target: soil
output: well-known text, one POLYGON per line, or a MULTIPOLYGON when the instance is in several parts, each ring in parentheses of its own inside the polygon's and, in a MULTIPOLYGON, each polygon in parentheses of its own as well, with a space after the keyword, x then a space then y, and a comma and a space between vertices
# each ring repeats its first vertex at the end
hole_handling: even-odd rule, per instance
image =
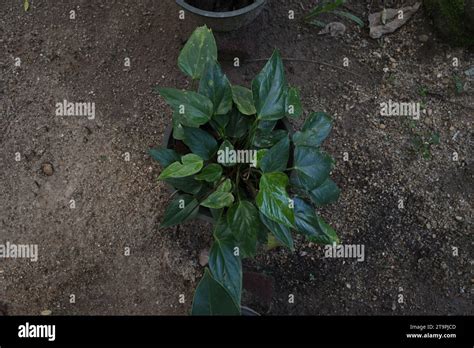
POLYGON ((186 0, 187 3, 197 8, 208 11, 217 12, 224 12, 238 10, 243 8, 249 6, 255 2, 255 0, 195 0, 186 0))
MULTIPOLYGON (((0 313, 7 314, 106 314, 189 314, 193 291, 203 272, 198 255, 211 244, 211 225, 196 220, 178 227, 161 230, 157 228, 169 199, 169 190, 156 180, 161 168, 146 154, 149 148, 159 145, 171 118, 171 109, 152 91, 155 86, 190 88, 190 83, 177 67, 178 53, 194 28, 187 20, 179 20, 179 10, 174 1, 129 0, 117 1, 31 1, 31 8, 26 14, 18 0, 7 0, 0 2, 0 167, 0 243, 38 244, 39 262, 22 259, 5 259, 0 262, 0 313), (96 118, 55 116, 55 104, 64 101, 96 103, 96 118), (185 294, 185 303, 179 303, 179 294, 185 294)), ((433 35, 430 22, 422 9, 398 32, 377 41, 370 39, 367 31, 347 22, 346 34, 337 38, 317 34, 319 30, 300 21, 314 3, 310 0, 271 0, 257 20, 236 33, 216 33, 221 64, 232 82, 247 86, 265 63, 254 59, 268 58, 276 47, 287 58, 307 60, 285 62, 290 84, 299 88, 306 113, 323 109, 334 116, 334 129, 324 148, 337 160, 333 176, 343 192, 339 201, 319 211, 335 228, 344 244, 364 244, 365 261, 324 258, 324 248, 296 236, 296 253, 281 249, 262 251, 256 259, 244 261, 245 270, 273 284, 272 289, 256 295, 245 291, 243 304, 269 315, 350 314, 473 314, 471 293, 473 172, 473 82, 462 73, 474 64, 473 51, 450 47, 433 35), (380 103, 391 100, 421 102, 424 110, 418 122, 405 117, 380 117, 380 103), (439 133, 440 144, 426 145, 434 133, 439 133), (233 66, 235 56, 242 60, 239 69, 233 66), (288 19, 289 10, 295 11, 295 20, 288 19), (349 58, 349 67, 343 67, 343 58, 349 58), (423 151, 415 143, 425 142, 423 151)), ((381 1, 348 1, 346 8, 362 18, 382 9, 381 1)), ((413 4, 409 1, 386 1, 387 7, 413 4)), ((292 126, 299 127, 304 117, 292 126)))

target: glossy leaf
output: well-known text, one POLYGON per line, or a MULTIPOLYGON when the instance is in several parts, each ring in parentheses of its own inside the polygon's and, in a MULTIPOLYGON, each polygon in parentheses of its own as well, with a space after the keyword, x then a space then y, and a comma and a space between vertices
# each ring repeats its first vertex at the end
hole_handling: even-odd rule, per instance
POLYGON ((223 285, 213 278, 209 270, 206 267, 204 275, 197 287, 194 296, 192 308, 192 315, 236 315, 234 316, 240 315, 240 307, 236 304, 231 295, 223 285))
POLYGON ((277 120, 283 118, 285 115, 285 110, 287 86, 282 60, 278 51, 275 51, 270 59, 260 73, 252 82, 252 86, 253 98, 256 110, 257 116, 259 120, 277 120))
POLYGON ((233 109, 229 114, 229 121, 226 127, 226 136, 233 138, 238 139, 248 134, 249 128, 250 128, 251 118, 247 117, 240 113, 237 109, 233 109))
POLYGON ((189 148, 194 154, 198 155, 205 160, 209 160, 217 151, 218 146, 217 141, 213 138, 211 134, 199 128, 194 128, 184 127, 184 137, 183 141, 189 148))
POLYGON ((212 101, 214 108, 213 115, 225 115, 232 109, 232 95, 231 86, 227 78, 222 71, 220 66, 216 61, 212 60, 207 63, 199 85, 199 93, 206 96, 212 101))
POLYGON ((240 256, 235 256, 234 249, 237 246, 233 238, 226 238, 224 239, 216 239, 209 253, 209 267, 213 278, 225 287, 232 296, 236 304, 241 304, 242 280, 242 268, 240 256))
POLYGON ((289 228, 288 227, 278 223, 271 220, 261 213, 260 214, 260 218, 262 222, 277 240, 283 245, 287 247, 291 250, 294 250, 293 239, 289 228))
POLYGON ((261 162, 265 155, 268 151, 268 149, 262 149, 257 151, 257 163, 256 167, 259 168, 260 168, 260 166, 261 162))
POLYGON ((319 147, 322 143, 327 137, 331 131, 332 127, 332 120, 326 113, 320 112, 318 113, 312 113, 305 122, 302 128, 302 131, 296 132, 293 136, 293 141, 295 145, 306 146, 319 147))
POLYGON ((155 160, 158 161, 163 168, 167 167, 174 162, 180 161, 180 157, 174 150, 160 147, 155 149, 150 149, 149 152, 150 156, 155 160))
POLYGON ((216 191, 227 192, 231 192, 232 190, 232 181, 230 179, 226 179, 223 183, 218 186, 220 187, 217 187, 216 191))
POLYGON ((210 99, 198 93, 190 91, 184 91, 172 88, 159 88, 159 93, 180 117, 180 123, 184 126, 196 128, 206 123, 210 120, 213 113, 213 105, 210 99))
POLYGON ((197 173, 201 170, 203 166, 203 162, 202 158, 194 154, 189 154, 182 157, 180 162, 178 161, 173 163, 164 169, 159 177, 160 180, 171 178, 178 178, 190 176, 197 173))
POLYGON ((289 156, 290 146, 290 142, 288 136, 286 136, 275 145, 267 151, 260 163, 260 167, 264 173, 275 172, 283 172, 287 167, 289 156))
POLYGON ((310 191, 309 195, 312 201, 318 206, 323 206, 334 202, 338 200, 340 194, 340 190, 334 181, 329 178, 314 190, 310 191))
POLYGON ((227 213, 227 221, 228 225, 236 239, 238 241, 244 256, 252 256, 255 254, 257 245, 257 235, 261 225, 259 217, 258 211, 252 203, 248 201, 239 201, 232 206, 227 213))
POLYGON ((275 130, 268 133, 268 132, 257 130, 254 140, 253 144, 255 147, 262 148, 269 148, 273 146, 283 139, 288 136, 288 132, 285 130, 275 130))
POLYGON ((222 167, 218 164, 213 163, 205 167, 200 173, 196 175, 196 180, 201 180, 209 182, 214 182, 218 180, 221 176, 223 171, 222 167))
POLYGON ((198 79, 202 76, 204 68, 208 61, 213 61, 217 60, 217 46, 212 31, 205 26, 196 29, 186 43, 181 52, 178 59, 178 65, 183 72, 194 79, 198 79))
POLYGON ((252 91, 244 87, 236 85, 232 85, 232 96, 233 100, 237 107, 240 112, 245 115, 254 115, 256 112, 253 99, 252 91))
POLYGON ((331 157, 325 153, 315 148, 306 146, 296 146, 294 153, 294 159, 292 183, 307 190, 313 190, 322 184, 329 176, 333 162, 331 157))
POLYGON ((316 214, 313 207, 302 199, 297 197, 294 198, 296 226, 298 232, 307 236, 309 240, 319 244, 328 244, 339 243, 339 239, 334 229, 327 224, 323 219, 316 214))
POLYGON ((288 183, 288 177, 283 173, 276 172, 274 173, 266 173, 262 175, 259 186, 260 190, 256 198, 257 205, 261 213, 271 220, 288 227, 293 227, 295 221, 293 209, 291 207, 291 201, 286 190, 288 183))
POLYGON ((180 195, 175 198, 169 205, 166 210, 161 224, 160 225, 161 228, 165 228, 179 224, 193 218, 197 215, 199 208, 199 204, 197 200, 193 197, 189 195, 180 195))
POLYGON ((220 209, 222 208, 231 206, 234 201, 234 197, 231 193, 219 191, 215 191, 217 192, 214 192, 202 202, 199 204, 201 205, 208 208, 216 209, 220 209))
POLYGON ((287 92, 286 98, 285 101, 285 109, 286 115, 290 118, 297 118, 302 115, 302 111, 303 112, 300 98, 299 91, 295 88, 289 88, 287 92))
POLYGON ((175 178, 170 178, 163 180, 167 183, 173 187, 177 190, 179 190, 183 192, 195 195, 199 193, 203 187, 202 183, 196 180, 195 181, 195 176, 187 176, 189 177, 175 178))

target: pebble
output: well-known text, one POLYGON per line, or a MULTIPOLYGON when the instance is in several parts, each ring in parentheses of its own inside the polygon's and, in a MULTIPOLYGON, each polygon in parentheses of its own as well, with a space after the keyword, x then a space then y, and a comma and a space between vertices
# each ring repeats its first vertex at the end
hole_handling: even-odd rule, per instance
POLYGON ((460 222, 464 220, 463 219, 461 216, 456 216, 455 219, 460 222))
POLYGON ((199 255, 199 264, 203 267, 207 265, 209 260, 209 250, 207 249, 202 249, 199 255))
POLYGON ((52 314, 52 311, 50 310, 42 310, 40 314, 44 316, 48 316, 52 314))
POLYGON ((420 35, 418 36, 418 40, 421 42, 427 42, 429 40, 429 36, 425 34, 420 35))
POLYGON ((54 171, 53 165, 50 163, 43 163, 41 167, 42 171, 45 175, 49 176, 53 175, 54 171))

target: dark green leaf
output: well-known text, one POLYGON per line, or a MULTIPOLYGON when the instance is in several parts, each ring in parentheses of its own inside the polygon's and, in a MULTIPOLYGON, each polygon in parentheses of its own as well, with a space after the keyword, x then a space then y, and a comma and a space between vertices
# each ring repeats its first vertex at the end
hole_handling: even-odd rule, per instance
POLYGON ((212 101, 214 108, 213 115, 225 115, 232 109, 232 93, 230 84, 227 78, 223 73, 219 65, 216 61, 212 60, 207 63, 199 85, 199 93, 208 97, 212 101))
POLYGON ((240 309, 224 286, 213 278, 209 270, 206 267, 204 275, 195 291, 192 308, 192 315, 236 315, 234 316, 240 315, 240 309))
POLYGON ((256 198, 257 205, 261 213, 271 220, 288 227, 293 227, 295 221, 294 212, 291 206, 291 201, 286 190, 288 183, 288 177, 283 173, 276 172, 274 173, 266 173, 262 175, 259 186, 260 190, 256 198))
POLYGON ((277 125, 278 121, 260 121, 258 124, 258 129, 262 131, 263 133, 267 133, 272 132, 276 125, 277 125))
POLYGON ((216 209, 220 209, 222 208, 231 206, 234 201, 234 197, 231 193, 219 191, 217 191, 213 193, 202 202, 199 204, 201 205, 208 208, 216 209))
POLYGON ((225 115, 216 115, 212 117, 214 118, 210 120, 210 124, 213 128, 219 135, 220 138, 224 137, 226 132, 225 133, 225 129, 230 120, 230 116, 229 113, 225 115))
POLYGON ((236 159, 232 161, 233 160, 229 160, 230 156, 234 149, 234 146, 227 140, 225 140, 221 145, 219 148, 217 162, 221 164, 226 167, 230 167, 235 165, 236 163, 236 159))
POLYGON ((254 140, 253 145, 258 148, 269 148, 273 146, 283 139, 288 136, 288 131, 280 129, 278 129, 271 132, 270 133, 259 130, 257 130, 254 140))
POLYGON ((278 223, 271 220, 261 213, 260 214, 260 218, 262 222, 281 244, 287 247, 291 250, 294 250, 293 239, 289 228, 288 227, 278 223))
POLYGON ((306 189, 307 190, 313 190, 322 184, 329 176, 333 163, 332 158, 325 153, 315 148, 306 146, 296 146, 294 154, 294 167, 292 179, 292 184, 306 189))
POLYGON ((210 164, 203 169, 197 176, 196 174, 196 180, 201 180, 209 182, 214 182, 218 180, 221 176, 223 171, 222 167, 218 164, 212 163, 214 164, 210 164))
POLYGON ((193 153, 198 155, 205 160, 209 160, 217 151, 218 146, 217 142, 212 135, 205 131, 199 128, 194 128, 184 127, 184 137, 183 141, 189 148, 193 153))
POLYGON ((172 88, 163 88, 158 91, 172 108, 173 108, 174 112, 178 114, 180 118, 179 120, 182 125, 196 128, 206 123, 210 120, 213 113, 213 104, 207 97, 192 91, 183 91, 172 88))
POLYGON ((326 113, 320 112, 318 113, 312 113, 305 122, 302 128, 302 132, 296 132, 293 136, 293 141, 295 145, 306 146, 319 147, 322 143, 327 137, 331 131, 332 127, 332 120, 326 113))
POLYGON ((218 219, 214 229, 214 238, 217 239, 226 239, 233 238, 232 235, 232 231, 231 231, 227 222, 227 217, 223 216, 218 219))
POLYGON ((174 150, 170 149, 163 148, 158 148, 149 150, 149 153, 152 158, 160 163, 163 168, 167 167, 174 162, 180 161, 180 157, 174 150))
POLYGON ((190 177, 174 178, 169 178, 164 180, 164 181, 172 186, 176 189, 183 192, 195 195, 203 188, 203 186, 201 182, 195 180, 195 176, 188 176, 190 177))
POLYGON ((283 64, 279 52, 275 51, 270 59, 260 73, 252 82, 252 86, 253 98, 257 114, 258 120, 277 120, 283 118, 285 115, 285 109, 287 85, 285 77, 283 64))
POLYGON ((178 59, 178 65, 183 72, 194 79, 199 79, 202 75, 205 66, 208 61, 217 61, 217 46, 212 31, 205 26, 196 29, 186 43, 181 52, 178 59))
POLYGON ((321 206, 329 204, 334 202, 338 199, 340 194, 340 190, 333 180, 332 181, 329 177, 322 185, 311 191, 309 195, 311 199, 317 206, 321 206))
POLYGON ((248 133, 251 121, 251 118, 243 116, 238 110, 234 108, 229 114, 230 118, 226 128, 226 136, 233 138, 238 139, 242 137, 248 133))
POLYGON ((178 178, 190 176, 197 173, 201 170, 203 166, 203 162, 202 158, 194 154, 189 154, 181 157, 181 163, 178 161, 173 163, 164 169, 158 178, 161 180, 169 178, 178 178))
POLYGON ((268 151, 268 149, 262 149, 257 151, 257 163, 256 167, 259 168, 260 168, 260 164, 265 155, 268 151))
POLYGON ((258 211, 252 203, 248 201, 238 201, 227 211, 227 221, 228 225, 236 239, 238 241, 244 256, 252 256, 256 253, 257 239, 257 234, 261 224, 259 217, 258 211))
POLYGON ((287 92, 285 106, 286 115, 291 118, 296 118, 300 116, 301 116, 302 112, 303 112, 300 99, 299 91, 295 88, 289 88, 287 92))
POLYGON ((328 244, 339 243, 339 240, 333 228, 328 225, 323 219, 316 215, 315 211, 312 206, 300 198, 296 197, 294 199, 296 225, 297 231, 302 234, 308 236, 309 240, 319 244, 328 244))
POLYGON ((209 253, 209 267, 213 278, 225 287, 232 296, 236 304, 241 304, 242 279, 242 266, 240 257, 234 255, 234 248, 237 246, 233 238, 227 238, 225 239, 216 239, 209 253))
POLYGON ((199 205, 198 201, 189 195, 180 195, 175 198, 166 209, 162 223, 160 224, 160 228, 165 228, 179 224, 193 218, 197 215, 199 209, 199 205))
POLYGON ((246 88, 241 86, 233 85, 232 88, 232 94, 233 100, 237 107, 240 112, 245 115, 254 115, 256 112, 253 100, 252 91, 246 88))
POLYGON ((283 172, 287 167, 289 157, 290 143, 288 136, 286 136, 271 148, 268 151, 263 158, 260 164, 260 167, 264 173, 275 172, 283 172))

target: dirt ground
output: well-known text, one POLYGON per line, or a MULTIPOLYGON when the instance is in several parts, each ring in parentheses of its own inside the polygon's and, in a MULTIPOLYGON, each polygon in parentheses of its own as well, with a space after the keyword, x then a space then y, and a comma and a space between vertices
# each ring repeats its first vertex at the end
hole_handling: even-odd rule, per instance
MULTIPOLYGON (((203 271, 197 256, 211 241, 210 225, 194 221, 178 228, 159 230, 158 225, 169 198, 167 188, 155 180, 161 168, 146 155, 149 148, 161 144, 162 135, 172 119, 170 110, 152 90, 155 85, 186 88, 190 85, 177 66, 176 57, 195 24, 178 18, 178 9, 173 0, 73 1, 31 1, 31 10, 25 14, 20 0, 0 1, 0 243, 39 244, 39 262, 20 259, 0 259, 0 312, 11 315, 38 314, 48 309, 53 315, 98 314, 149 314, 176 315, 189 313, 193 291, 203 271), (63 101, 88 101, 96 103, 96 119, 55 117, 55 103, 63 101), (49 177, 42 172, 43 163, 52 163, 55 172, 49 177), (130 58, 131 67, 124 67, 124 58, 130 58), (185 294, 185 304, 179 303, 179 294, 185 294), (76 11, 76 19, 69 19, 70 10, 76 11), (21 58, 21 67, 15 67, 15 58, 21 58), (70 303, 70 294, 75 294, 75 303, 70 303), (70 208, 71 199, 75 200, 75 209, 70 208)), ((367 28, 361 29, 347 22, 347 32, 340 38, 318 35, 318 29, 304 24, 300 19, 316 1, 302 0, 271 0, 259 18, 251 25, 236 33, 216 34, 221 63, 232 82, 247 85, 265 63, 245 61, 269 57, 276 47, 284 57, 311 60, 342 66, 343 58, 349 58, 349 71, 312 62, 286 62, 288 81, 300 89, 305 112, 325 110, 335 118, 334 130, 324 148, 338 161, 333 176, 343 191, 339 202, 321 210, 321 215, 335 227, 343 243, 365 245, 365 261, 324 258, 323 248, 296 237, 296 253, 278 249, 262 253, 254 260, 244 262, 245 270, 261 273, 274 282, 274 290, 263 299, 246 291, 243 303, 265 314, 472 314, 472 266, 473 138, 473 83, 462 73, 474 64, 474 52, 459 48, 451 48, 436 38, 422 9, 399 31, 380 40, 370 39, 367 28), (421 102, 425 110, 418 122, 404 117, 380 117, 380 103, 390 100, 421 102), (430 147, 431 158, 424 158, 422 151, 413 144, 418 139, 425 140, 437 132, 441 142, 430 147), (460 77, 464 91, 455 91, 455 75, 460 77), (231 65, 236 55, 243 60, 240 69, 231 65), (296 20, 288 20, 288 10, 295 10, 296 20), (453 57, 459 58, 459 68, 452 65, 453 57), (290 294, 295 296, 294 304, 287 301, 290 294)), ((381 9, 380 1, 348 1, 347 7, 362 18, 381 9)), ((397 7, 405 1, 387 1, 397 7)))

